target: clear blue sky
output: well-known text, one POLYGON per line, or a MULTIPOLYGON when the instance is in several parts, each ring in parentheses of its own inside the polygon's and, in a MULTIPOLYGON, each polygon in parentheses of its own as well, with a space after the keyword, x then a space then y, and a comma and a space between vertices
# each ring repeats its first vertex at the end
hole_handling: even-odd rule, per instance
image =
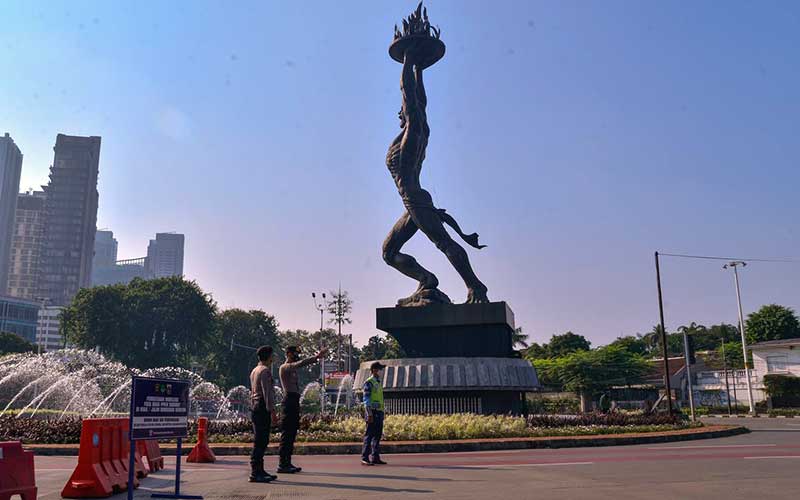
MULTIPOLYGON (((584 334, 597 346, 623 334, 648 331, 657 321, 653 250, 755 257, 800 257, 800 140, 800 2, 429 1, 429 14, 449 48, 446 57, 426 73, 431 134, 423 181, 437 203, 455 215, 468 232, 478 231, 489 248, 469 253, 493 300, 506 300, 515 311, 518 323, 539 342, 567 329, 584 334)), ((397 129, 400 66, 386 55, 394 24, 416 7, 413 1, 305 2, 70 2, 3 2, 0 37, 0 132, 9 131, 25 154, 21 189, 45 183, 56 133, 102 136, 99 225, 115 231, 122 259, 144 256, 148 237, 161 230, 187 234, 186 272, 225 307, 258 307, 276 315, 282 327, 314 329, 318 323, 309 292, 335 288, 340 280, 356 301, 351 331, 361 343, 374 333, 374 310, 412 292, 415 284, 381 262, 380 242, 403 209, 384 163, 385 152, 397 129)), ((736 322, 732 276, 717 263, 667 260, 663 265, 668 329, 687 322, 736 322)), ((745 311, 773 301, 800 309, 800 265, 752 264, 742 275, 745 311)), ((423 236, 417 236, 407 248, 440 276, 444 292, 463 301, 463 285, 444 258, 423 236)))

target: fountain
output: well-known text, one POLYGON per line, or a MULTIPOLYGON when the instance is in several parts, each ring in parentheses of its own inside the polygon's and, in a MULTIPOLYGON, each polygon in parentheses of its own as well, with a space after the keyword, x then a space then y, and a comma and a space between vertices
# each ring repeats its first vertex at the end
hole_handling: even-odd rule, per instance
MULTIPOLYGON (((191 414, 216 419, 230 419, 245 415, 249 405, 249 389, 244 386, 234 387, 226 393, 218 386, 206 380, 195 372, 180 367, 161 367, 142 371, 129 368, 94 351, 77 349, 66 349, 40 354, 28 353, 7 355, 0 358, 0 417, 13 412, 18 418, 33 417, 41 413, 55 414, 60 420, 69 416, 98 417, 128 413, 130 401, 130 384, 132 375, 181 379, 190 381, 192 401, 191 414)), ((276 390, 277 396, 282 397, 282 393, 276 390)))

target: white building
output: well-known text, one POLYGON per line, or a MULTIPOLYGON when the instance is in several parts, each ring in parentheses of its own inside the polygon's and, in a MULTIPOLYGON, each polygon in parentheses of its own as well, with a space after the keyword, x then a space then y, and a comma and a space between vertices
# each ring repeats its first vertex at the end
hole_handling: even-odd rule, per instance
POLYGON ((59 331, 59 321, 58 317, 63 308, 58 306, 47 306, 39 310, 38 322, 36 336, 36 343, 41 347, 42 351, 48 351, 62 349, 64 346, 64 341, 59 331))
POLYGON ((789 339, 759 342, 749 346, 753 356, 754 371, 759 381, 763 380, 764 375, 771 374, 793 375, 800 376, 800 338, 789 339))

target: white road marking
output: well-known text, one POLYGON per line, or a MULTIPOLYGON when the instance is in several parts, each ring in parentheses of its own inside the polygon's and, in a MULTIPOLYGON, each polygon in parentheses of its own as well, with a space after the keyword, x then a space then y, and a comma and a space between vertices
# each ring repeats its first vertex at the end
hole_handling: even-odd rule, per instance
POLYGON ((771 447, 778 446, 775 444, 744 444, 740 445, 698 445, 676 446, 649 447, 645 449, 652 450, 666 450, 689 449, 703 449, 726 448, 735 448, 758 447, 771 447))
POLYGON ((782 456, 760 456, 742 457, 745 459, 755 460, 760 459, 800 459, 800 455, 786 455, 782 456))
POLYGON ((535 467, 558 466, 583 465, 591 465, 595 462, 561 462, 559 463, 538 463, 516 464, 496 464, 482 465, 478 464, 474 465, 463 465, 460 467, 475 468, 494 468, 517 467, 535 467))

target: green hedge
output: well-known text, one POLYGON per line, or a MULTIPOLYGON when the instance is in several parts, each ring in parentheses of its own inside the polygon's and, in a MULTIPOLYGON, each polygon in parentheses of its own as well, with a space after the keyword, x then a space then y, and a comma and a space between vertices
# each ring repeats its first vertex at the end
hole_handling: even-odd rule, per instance
MULTIPOLYGON (((566 436, 666 431, 685 428, 693 426, 677 415, 611 414, 586 414, 578 417, 532 416, 527 418, 502 415, 490 416, 470 414, 438 415, 387 415, 383 437, 388 441, 550 436, 566 436)), ((0 420, 0 441, 20 440, 26 443, 53 444, 78 443, 80 439, 81 421, 75 417, 34 419, 3 416, 0 420)), ((298 441, 315 442, 359 441, 363 435, 365 424, 362 416, 302 415, 298 441)), ((209 441, 214 442, 252 442, 252 425, 247 419, 209 422, 209 441)), ((190 420, 189 429, 190 442, 196 435, 196 423, 190 420)))
POLYGON ((764 376, 764 384, 766 392, 771 398, 774 407, 800 407, 800 378, 793 375, 787 375, 769 374, 764 376))

